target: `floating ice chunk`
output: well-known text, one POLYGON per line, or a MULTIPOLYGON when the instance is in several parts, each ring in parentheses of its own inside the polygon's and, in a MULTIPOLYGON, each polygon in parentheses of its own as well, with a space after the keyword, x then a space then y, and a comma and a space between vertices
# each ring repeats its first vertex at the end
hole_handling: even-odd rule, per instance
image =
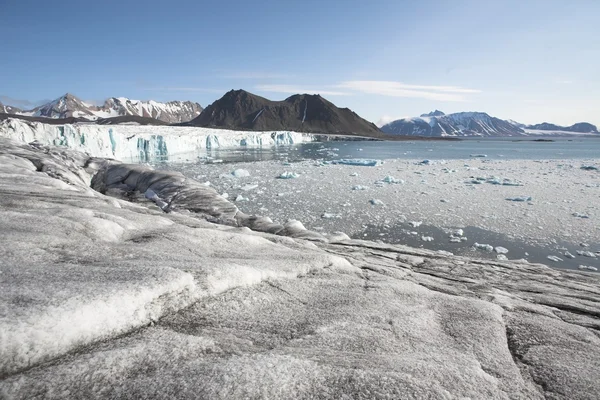
POLYGON ((352 187, 352 190, 367 190, 368 188, 368 187, 360 185, 356 185, 352 187))
POLYGON ((488 157, 487 154, 470 154, 470 157, 479 158, 484 158, 488 157))
POLYGON ((360 175, 356 172, 350 174, 351 177, 356 177, 360 175))
POLYGON ((598 171, 599 169, 598 167, 590 165, 582 165, 579 169, 591 171, 593 170, 598 171))
POLYGON ((297 173, 285 171, 276 178, 283 179, 291 179, 298 178, 299 176, 297 173))
POLYGON ((211 186, 211 182, 209 181, 207 181, 203 183, 201 184, 207 187, 211 186))
POLYGON ((463 236, 464 234, 464 233, 463 229, 457 229, 452 232, 452 235, 457 236, 463 236))
POLYGON ((590 217, 587 215, 576 212, 575 212, 571 214, 573 215, 572 216, 584 219, 588 219, 590 217))
POLYGON ((421 236, 421 240, 426 242, 430 242, 434 241, 434 238, 430 236, 421 236))
POLYGON ((248 184, 241 187, 241 190, 245 191, 249 191, 257 188, 259 186, 256 184, 248 184))
POLYGON ((509 250, 501 246, 496 246, 494 249, 496 253, 501 254, 505 254, 509 252, 509 250))
POLYGON ((454 243, 459 243, 461 242, 461 238, 459 237, 454 236, 450 236, 449 242, 454 243))
POLYGON ((475 248, 481 250, 487 251, 488 252, 492 252, 494 249, 494 247, 488 244, 480 244, 476 242, 474 245, 475 248))
POLYGON ((505 199, 509 201, 520 202, 527 202, 532 200, 532 197, 528 196, 518 196, 514 197, 509 197, 505 199))
POLYGON ((330 162, 333 164, 354 165, 355 166, 377 166, 382 164, 383 162, 381 160, 369 159, 341 159, 339 160, 334 160, 330 162))
POLYGON ((326 219, 334 219, 341 218, 341 216, 340 214, 328 213, 326 212, 321 215, 321 218, 326 219))
POLYGON ((437 250, 436 253, 442 255, 448 256, 452 256, 455 255, 451 252, 443 250, 437 250))
POLYGON ((506 255, 502 254, 497 254, 496 259, 499 261, 508 261, 508 257, 506 255))
POLYGON ((517 181, 514 181, 506 178, 502 181, 502 185, 505 186, 523 186, 523 184, 517 181))
POLYGON ((229 197, 229 194, 225 192, 221 194, 222 199, 223 198, 226 199, 229 197))
POLYGON ((235 199, 236 202, 247 201, 248 201, 248 198, 243 196, 240 193, 235 199))
POLYGON ((597 258, 596 254, 590 251, 587 251, 577 250, 577 254, 581 256, 589 257, 590 258, 597 258))
POLYGON ((548 255, 547 258, 548 259, 555 262, 561 262, 564 260, 559 257, 552 255, 548 255))
POLYGON ((375 183, 382 182, 380 183, 397 184, 404 184, 404 180, 400 179, 397 179, 392 176, 389 175, 378 181, 375 183))
POLYGON ((369 202, 373 205, 379 205, 383 206, 384 205, 383 201, 382 201, 378 199, 371 199, 369 202))
POLYGON ((598 268, 597 268, 593 266, 579 265, 578 268, 583 270, 598 271, 598 268))
POLYGON ((420 226, 422 223, 422 221, 411 221, 410 220, 409 225, 415 228, 420 226))
POLYGON ((250 176, 250 174, 248 170, 244 169, 237 169, 231 172, 232 175, 237 178, 248 177, 250 176))
POLYGON ((576 256, 571 253, 567 251, 564 254, 565 257, 572 259, 576 258, 576 256))

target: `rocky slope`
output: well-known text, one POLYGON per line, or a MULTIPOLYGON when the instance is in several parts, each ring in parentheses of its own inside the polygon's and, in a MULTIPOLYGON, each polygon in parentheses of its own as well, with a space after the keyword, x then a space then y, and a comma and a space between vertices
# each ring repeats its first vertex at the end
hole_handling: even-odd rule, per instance
POLYGON ((288 130, 302 132, 336 134, 351 134, 380 137, 381 133, 375 125, 363 119, 347 108, 340 108, 318 95, 294 95, 282 101, 272 101, 242 90, 232 90, 206 108, 201 115, 188 124, 195 126, 261 131, 276 130, 288 130))
POLYGON ((281 228, 267 219, 245 216, 210 188, 177 174, 99 159, 68 150, 29 145, 0 138, 0 306, 3 321, 0 327, 0 397, 13 399, 40 398, 358 398, 597 399, 600 376, 600 282, 598 275, 554 270, 538 264, 481 261, 412 248, 307 234, 304 241, 299 222, 281 228), (235 221, 245 221, 252 229, 237 227, 235 221), (207 223, 206 218, 230 225, 207 223))
POLYGON ((142 101, 123 98, 110 98, 101 106, 96 106, 84 102, 72 94, 68 93, 57 99, 28 111, 17 110, 11 111, 2 111, 8 114, 18 114, 26 116, 57 119, 78 118, 89 120, 94 120, 128 116, 135 117, 149 118, 168 123, 179 123, 192 120, 201 113, 202 107, 197 103, 186 101, 175 101, 164 103, 152 101, 142 101))
POLYGON ((428 114, 424 114, 420 117, 400 119, 387 124, 380 128, 384 133, 398 135, 439 137, 444 136, 509 136, 522 135, 525 133, 523 129, 504 120, 490 116, 486 113, 478 112, 462 112, 447 115, 437 110, 428 114))

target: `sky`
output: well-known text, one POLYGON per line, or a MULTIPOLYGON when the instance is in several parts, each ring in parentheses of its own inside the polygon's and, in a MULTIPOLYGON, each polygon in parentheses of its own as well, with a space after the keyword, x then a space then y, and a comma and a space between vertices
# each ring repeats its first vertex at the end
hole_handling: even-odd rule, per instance
POLYGON ((124 0, 43 2, 30 0, 0 0, 0 37, 4 38, 0 63, 0 102, 27 108, 69 92, 86 101, 99 103, 111 96, 156 101, 193 100, 205 107, 231 89, 242 89, 278 101, 296 93, 318 93, 341 107, 348 107, 371 122, 380 123, 437 109, 447 112, 481 111, 497 117, 527 123, 551 122, 564 125, 585 121, 600 125, 600 0, 430 0, 414 1, 392 0, 327 0, 131 1, 124 0))

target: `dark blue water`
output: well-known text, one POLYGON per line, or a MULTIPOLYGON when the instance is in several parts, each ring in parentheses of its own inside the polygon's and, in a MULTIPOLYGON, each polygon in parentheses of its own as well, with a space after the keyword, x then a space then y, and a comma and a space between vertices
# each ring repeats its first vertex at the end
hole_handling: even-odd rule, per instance
POLYGON ((205 157, 222 160, 226 162, 280 160, 295 161, 309 159, 332 160, 345 158, 393 159, 467 159, 484 154, 489 159, 591 159, 600 157, 600 136, 598 137, 566 138, 556 138, 551 141, 539 141, 509 138, 466 139, 458 141, 405 141, 395 142, 379 141, 317 142, 267 148, 245 148, 208 150, 206 154, 200 155, 200 158, 205 157))

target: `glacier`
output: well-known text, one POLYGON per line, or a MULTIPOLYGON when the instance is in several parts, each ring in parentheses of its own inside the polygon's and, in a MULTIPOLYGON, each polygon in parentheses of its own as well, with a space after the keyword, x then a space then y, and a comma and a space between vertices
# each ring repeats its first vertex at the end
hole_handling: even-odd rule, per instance
POLYGON ((54 125, 9 118, 0 122, 0 136, 27 142, 36 141, 45 145, 63 146, 99 157, 107 157, 122 160, 147 162, 155 159, 172 160, 183 154, 200 154, 208 150, 220 148, 281 146, 313 141, 313 135, 289 131, 258 132, 238 131, 193 127, 159 126, 74 124, 54 125))
POLYGON ((145 165, 127 164, 60 147, 0 138, 0 398, 20 399, 37 398, 218 398, 397 398, 584 399, 597 397, 600 374, 600 277, 593 273, 552 270, 544 265, 510 261, 485 261, 404 246, 354 240, 340 233, 330 237, 306 230, 299 220, 279 224, 266 217, 246 215, 211 188, 173 171, 156 171, 145 165))

